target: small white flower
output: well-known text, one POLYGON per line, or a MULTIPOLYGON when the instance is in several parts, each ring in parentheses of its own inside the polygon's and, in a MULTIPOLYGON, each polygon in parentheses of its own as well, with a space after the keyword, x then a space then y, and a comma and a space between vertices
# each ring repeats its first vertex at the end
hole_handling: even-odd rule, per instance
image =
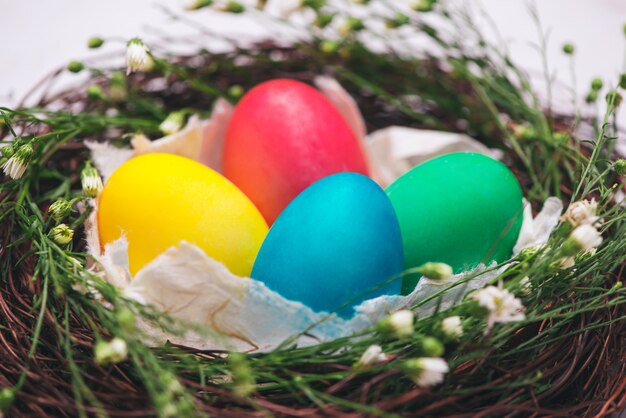
POLYGON ((578 252, 583 251, 588 251, 597 247, 602 243, 602 237, 598 230, 593 226, 588 224, 584 224, 576 228, 572 233, 569 239, 573 240, 578 246, 580 248, 578 252))
POLYGON ((520 293, 524 296, 526 296, 530 294, 533 288, 529 278, 530 277, 526 276, 520 280, 519 285, 520 293))
POLYGON ((185 120, 185 111, 176 111, 169 114, 162 122, 159 126, 159 129, 166 135, 170 135, 180 131, 183 127, 185 120))
POLYGON ((57 243, 61 245, 65 245, 71 242, 73 238, 74 231, 65 224, 60 224, 51 229, 51 235, 53 240, 57 243))
POLYGON ((428 262, 417 268, 419 271, 425 278, 436 281, 445 281, 451 278, 453 274, 453 270, 451 266, 445 263, 433 262, 428 262))
POLYGON ((81 173, 81 182, 83 191, 87 196, 92 197, 96 197, 103 188, 102 180, 97 170, 88 161, 85 167, 81 173))
POLYGON ((101 364, 118 363, 126 359, 128 352, 127 343, 123 339, 116 337, 109 342, 101 341, 96 344, 94 348, 95 354, 95 359, 96 363, 101 364))
POLYGON ((568 222, 574 227, 577 227, 581 225, 593 225, 598 222, 599 218, 596 214, 597 210, 597 203, 594 198, 591 201, 585 200, 578 201, 571 203, 564 215, 561 216, 561 220, 568 222))
POLYGON ((470 297, 478 302, 478 303, 489 311, 487 322, 487 328, 485 332, 489 331, 495 323, 502 323, 520 321, 525 319, 525 315, 522 311, 524 308, 520 300, 505 289, 493 286, 489 286, 472 293, 470 297))
POLYGON ((415 317, 414 313, 410 310, 405 309, 392 313, 389 318, 389 323, 392 330, 395 335, 399 337, 410 336, 414 331, 414 321, 415 317))
POLYGON ((461 337, 463 334, 463 329, 461 319, 459 316, 451 316, 442 320, 441 324, 442 330, 445 336, 451 339, 455 339, 461 337))
POLYGON ((13 179, 17 179, 21 178, 24 174, 32 158, 34 152, 32 146, 28 144, 23 144, 25 145, 20 146, 17 150, 2 166, 4 173, 13 179))
POLYGON ((405 361, 403 365, 406 374, 420 387, 427 387, 437 385, 443 381, 445 374, 449 372, 449 367, 447 363, 444 359, 436 357, 424 357, 405 361))
POLYGON ((387 360, 387 356, 379 345, 370 345, 364 352, 359 360, 356 365, 357 368, 366 368, 371 366, 377 363, 383 362, 387 360))
POLYGON ((148 71, 152 68, 154 63, 152 57, 150 56, 148 47, 144 44, 142 40, 138 38, 133 38, 127 43, 126 58, 127 74, 138 71, 148 71))

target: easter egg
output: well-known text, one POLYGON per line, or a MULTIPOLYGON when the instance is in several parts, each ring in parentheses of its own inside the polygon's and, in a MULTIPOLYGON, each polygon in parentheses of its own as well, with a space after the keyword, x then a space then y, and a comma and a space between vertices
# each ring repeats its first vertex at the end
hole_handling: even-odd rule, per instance
MULTIPOLYGON (((415 167, 392 183, 386 191, 396 211, 402 231, 405 269, 416 267, 428 262, 441 262, 449 264, 456 273, 468 270, 480 263, 505 260, 510 256, 520 231, 522 220, 522 193, 519 183, 509 169, 502 163, 481 154, 460 152, 440 156, 415 167)), ((402 294, 410 293, 417 283, 418 277, 412 274, 404 277, 402 294)))
POLYGON ((170 247, 178 245, 182 240, 195 244, 210 256, 224 263, 233 273, 243 276, 249 276, 254 260, 268 229, 267 225, 259 212, 245 195, 223 176, 203 165, 192 160, 172 154, 153 153, 132 158, 117 169, 108 180, 99 198, 98 207, 98 225, 100 240, 103 245, 118 239, 123 235, 127 238, 130 270, 133 275, 145 265, 170 247))
POLYGON ((260 84, 248 92, 237 105, 228 126, 223 149, 223 174, 243 191, 261 212, 270 225, 291 200, 312 183, 331 174, 348 171, 368 174, 365 156, 357 139, 340 113, 324 95, 309 85, 294 80, 278 79, 260 84))
POLYGON ((367 177, 354 173, 339 173, 319 180, 305 190, 292 201, 275 221, 262 245, 254 265, 251 277, 263 282, 271 289, 288 299, 301 302, 316 311, 334 311, 342 306, 338 312, 339 316, 348 317, 355 313, 353 307, 364 300, 384 294, 399 294, 401 284, 400 277, 389 283, 384 282, 401 274, 403 267, 402 241, 398 221, 390 201, 382 189, 367 177))

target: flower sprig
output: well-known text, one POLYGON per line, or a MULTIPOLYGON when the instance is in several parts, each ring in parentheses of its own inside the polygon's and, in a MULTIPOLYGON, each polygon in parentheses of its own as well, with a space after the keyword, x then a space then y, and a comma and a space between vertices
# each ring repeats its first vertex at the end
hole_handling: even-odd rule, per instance
POLYGON ((2 148, 3 156, 8 159, 2 164, 2 169, 6 175, 15 180, 20 179, 26 171, 33 157, 34 153, 33 147, 29 142, 21 145, 16 149, 10 146, 2 148))
POLYGON ((81 181, 83 192, 86 196, 91 197, 96 197, 103 188, 103 184, 100 175, 96 169, 92 164, 88 161, 85 166, 81 173, 81 181))
POLYGON ((126 58, 127 74, 135 72, 143 72, 150 71, 154 66, 154 60, 151 55, 149 49, 140 38, 133 38, 127 42, 126 58))

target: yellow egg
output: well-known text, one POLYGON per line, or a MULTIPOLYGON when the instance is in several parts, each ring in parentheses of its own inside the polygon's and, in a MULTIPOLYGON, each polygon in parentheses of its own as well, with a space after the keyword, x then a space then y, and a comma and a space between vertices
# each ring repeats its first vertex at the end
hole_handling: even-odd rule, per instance
POLYGON ((204 250, 206 254, 224 263, 233 273, 243 276, 249 276, 257 253, 268 231, 267 225, 260 213, 252 203, 240 190, 224 177, 204 165, 186 158, 170 154, 145 154, 131 159, 118 168, 107 182, 99 198, 98 211, 98 224, 100 239, 103 245, 116 240, 125 234, 129 245, 130 269, 132 276, 145 265, 170 247, 178 245, 182 240, 192 243, 204 250))

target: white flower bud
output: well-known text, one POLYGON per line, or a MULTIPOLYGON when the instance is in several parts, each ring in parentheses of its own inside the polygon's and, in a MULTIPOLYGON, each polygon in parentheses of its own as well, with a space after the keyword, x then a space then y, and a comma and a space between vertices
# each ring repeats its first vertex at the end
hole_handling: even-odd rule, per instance
POLYGON ((85 167, 81 173, 81 182, 83 191, 87 196, 92 197, 96 197, 103 187, 102 180, 97 170, 88 161, 85 167))
POLYGON ((127 74, 134 72, 140 71, 142 72, 151 70, 154 64, 152 57, 150 56, 148 47, 144 44, 142 40, 138 38, 134 38, 129 41, 127 45, 126 58, 127 74))
POLYGON ((73 238, 74 231, 65 224, 60 224, 51 229, 51 236, 53 240, 57 243, 61 245, 65 245, 71 242, 73 238))
POLYGON ((449 372, 449 368, 447 363, 444 359, 436 357, 421 357, 423 358, 412 359, 405 361, 402 367, 409 378, 415 382, 415 384, 421 387, 428 387, 436 385, 443 381, 445 374, 449 372))
POLYGON ((594 227, 590 225, 585 224, 578 227, 572 232, 571 236, 580 246, 582 251, 588 251, 599 246, 602 242, 602 237, 598 230, 594 227))
POLYGON ((399 337, 410 336, 414 331, 414 321, 415 317, 414 313, 410 310, 405 309, 392 313, 389 318, 389 322, 392 330, 395 335, 399 337))
POLYGON ((597 247, 602 243, 602 237, 598 230, 593 226, 588 224, 584 224, 579 226, 572 232, 570 236, 564 243, 561 250, 564 256, 573 256, 581 252, 585 252, 597 247))
POLYGON ((49 206, 48 211, 49 215, 56 221, 59 222, 68 215, 72 211, 72 206, 70 202, 63 198, 59 198, 49 206))
POLYGON ((18 179, 22 177, 26 170, 31 160, 34 153, 32 146, 29 144, 25 144, 20 146, 17 150, 2 166, 4 173, 13 179, 18 179))
POLYGON ((445 281, 451 278, 453 274, 453 270, 451 266, 447 264, 443 263, 435 262, 428 262, 419 267, 418 266, 418 271, 426 278, 431 280, 440 281, 445 281))
POLYGON ((599 218, 596 214, 597 210, 597 203, 594 198, 591 201, 585 200, 578 201, 571 203, 566 212, 561 218, 562 221, 569 222, 573 227, 577 227, 581 225, 593 225, 598 222, 599 218))
POLYGON ((463 329, 461 319, 459 316, 451 316, 442 320, 441 324, 442 330, 445 336, 451 339, 457 339, 463 335, 463 329))
POLYGON ((386 361, 387 357, 385 353, 383 353, 382 348, 378 345, 370 345, 365 351, 357 363, 355 367, 360 368, 366 368, 378 363, 386 361))
POLYGON ((128 352, 127 344, 122 338, 114 337, 110 342, 101 341, 96 344, 94 348, 95 354, 95 361, 99 364, 113 364, 118 363, 126 359, 128 352))

